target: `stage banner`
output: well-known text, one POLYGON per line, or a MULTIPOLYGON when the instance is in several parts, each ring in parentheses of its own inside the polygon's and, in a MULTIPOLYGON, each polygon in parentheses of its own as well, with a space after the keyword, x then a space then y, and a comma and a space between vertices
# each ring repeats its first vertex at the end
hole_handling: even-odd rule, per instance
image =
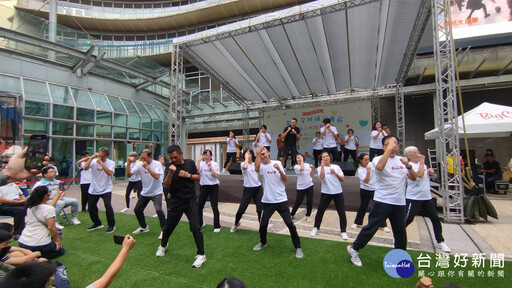
POLYGON ((371 103, 368 101, 362 101, 328 106, 320 106, 297 109, 290 109, 270 111, 264 113, 264 123, 272 137, 271 150, 271 159, 277 159, 277 139, 279 134, 283 133, 284 128, 290 125, 291 118, 296 118, 298 121, 297 125, 301 131, 301 139, 298 145, 299 152, 306 156, 306 161, 313 164, 313 155, 312 157, 313 145, 312 140, 323 125, 323 118, 331 118, 331 124, 337 128, 339 134, 345 136, 349 128, 353 129, 360 142, 359 151, 367 153, 369 149, 370 135, 372 127, 371 118, 371 103))

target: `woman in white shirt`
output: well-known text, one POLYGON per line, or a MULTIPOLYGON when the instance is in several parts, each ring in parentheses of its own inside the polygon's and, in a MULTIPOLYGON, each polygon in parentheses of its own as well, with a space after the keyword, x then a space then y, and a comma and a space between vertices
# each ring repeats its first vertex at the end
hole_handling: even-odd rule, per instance
POLYGON ((315 168, 318 168, 319 157, 323 150, 323 139, 321 139, 321 134, 320 132, 316 132, 316 136, 313 140, 313 153, 315 165, 315 168))
POLYGON ((357 156, 357 146, 359 146, 359 142, 358 138, 354 134, 354 133, 353 129, 348 129, 347 134, 344 138, 343 144, 345 145, 344 156, 344 162, 348 161, 349 156, 351 156, 354 162, 356 162, 357 156))
POLYGON ((341 184, 344 180, 344 173, 338 165, 332 164, 328 152, 323 152, 321 155, 321 166, 318 170, 318 175, 321 180, 321 196, 315 220, 314 228, 311 233, 311 237, 315 237, 317 234, 321 224, 324 213, 331 201, 333 199, 339 218, 341 236, 343 240, 348 240, 348 235, 346 232, 347 219, 346 218, 343 193, 341 184))
POLYGON ((246 148, 243 154, 245 159, 242 165, 243 185, 244 188, 242 198, 238 210, 236 214, 235 221, 234 225, 231 227, 230 232, 236 232, 236 231, 240 225, 240 221, 248 206, 251 200, 252 199, 256 207, 258 217, 258 221, 260 220, 262 208, 261 200, 262 198, 262 194, 261 183, 259 179, 259 175, 254 166, 255 154, 252 148, 246 148))
POLYGON ((91 170, 83 170, 84 165, 87 160, 89 159, 90 155, 88 151, 83 151, 81 154, 81 158, 76 164, 78 167, 80 171, 80 182, 81 198, 81 202, 82 212, 86 212, 87 210, 88 196, 88 191, 90 186, 91 180, 91 170))
POLYGON ((224 169, 228 169, 229 168, 228 164, 231 162, 236 162, 236 156, 238 141, 233 131, 229 131, 229 137, 225 139, 227 144, 226 153, 226 160, 224 164, 224 169))
POLYGON ((197 165, 198 172, 200 175, 200 195, 198 201, 199 218, 201 226, 203 226, 203 209, 209 195, 212 211, 213 209, 214 221, 214 233, 219 233, 221 229, 220 220, 220 215, 218 207, 219 182, 218 178, 219 172, 219 164, 212 160, 212 152, 210 149, 206 149, 198 160, 197 165))
POLYGON ((296 157, 296 163, 297 163, 294 167, 295 172, 297 176, 297 195, 296 200, 291 212, 292 219, 293 219, 299 207, 302 203, 305 196, 307 196, 307 203, 306 218, 308 222, 312 221, 310 216, 312 211, 314 189, 313 188, 313 183, 312 178, 314 175, 315 169, 314 171, 313 165, 306 163, 303 155, 299 153, 296 157))
POLYGON ((37 186, 32 192, 27 200, 27 211, 26 226, 22 233, 22 234, 18 241, 19 247, 34 251, 40 251, 43 258, 51 259, 61 256, 65 253, 65 249, 62 246, 60 237, 59 237, 55 223, 56 216, 54 207, 62 192, 59 188, 57 194, 49 204, 45 204, 50 198, 51 192, 49 191, 47 186, 37 186))
MULTIPOLYGON (((358 164, 358 168, 356 174, 360 181, 360 196, 361 200, 360 205, 355 218, 354 223, 351 227, 352 229, 361 228, 366 213, 371 200, 373 199, 376 185, 375 168, 369 159, 369 155, 365 153, 361 153, 357 159, 358 164)), ((389 228, 388 229, 385 221, 379 228, 387 233, 391 232, 389 228)))
POLYGON ((370 161, 372 161, 375 156, 378 156, 383 155, 384 151, 383 149, 382 142, 383 137, 384 137, 388 135, 382 128, 381 122, 379 121, 378 121, 374 123, 372 132, 371 133, 371 141, 369 146, 370 150, 370 161))
MULTIPOLYGON (((130 206, 130 195, 132 191, 132 190, 136 193, 138 198, 140 198, 140 194, 142 190, 142 186, 141 177, 139 173, 136 173, 129 177, 128 182, 125 193, 125 199, 126 207, 124 208, 119 212, 124 213, 125 213, 129 210, 130 206)), ((129 165, 130 165, 130 170, 133 170, 139 161, 140 160, 135 160, 138 156, 137 152, 133 151, 131 152, 130 152, 128 157, 132 159, 132 160, 129 165)), ((128 164, 128 162, 125 162, 125 168, 128 164)))

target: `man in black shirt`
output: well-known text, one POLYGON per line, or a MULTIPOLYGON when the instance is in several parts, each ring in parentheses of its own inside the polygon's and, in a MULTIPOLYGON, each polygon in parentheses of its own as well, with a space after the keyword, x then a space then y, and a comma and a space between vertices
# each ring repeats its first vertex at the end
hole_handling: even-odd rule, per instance
POLYGON ((297 149, 297 143, 300 139, 301 135, 300 134, 300 128, 296 127, 297 123, 297 119, 293 117, 290 123, 290 126, 285 127, 281 136, 284 143, 283 152, 284 161, 283 162, 283 168, 286 168, 286 164, 288 156, 291 155, 292 168, 296 163, 296 156, 298 152, 297 149))
POLYGON ((502 178, 502 174, 500 165, 498 161, 496 161, 496 156, 491 152, 486 152, 485 156, 484 157, 483 169, 482 170, 485 174, 485 179, 486 191, 489 193, 495 193, 495 184, 496 180, 501 180, 502 178))
POLYGON ((163 233, 161 243, 156 252, 156 257, 161 257, 165 256, 169 238, 181 219, 183 212, 188 217, 190 230, 193 234, 197 249, 197 255, 192 267, 199 268, 206 260, 204 246, 203 236, 199 222, 199 216, 195 188, 195 181, 200 181, 200 176, 197 171, 194 161, 189 159, 183 159, 183 153, 178 145, 170 145, 167 150, 168 156, 171 161, 170 165, 165 172, 166 176, 163 182, 164 188, 170 190, 170 199, 167 199, 168 207, 167 219, 163 228, 163 233))

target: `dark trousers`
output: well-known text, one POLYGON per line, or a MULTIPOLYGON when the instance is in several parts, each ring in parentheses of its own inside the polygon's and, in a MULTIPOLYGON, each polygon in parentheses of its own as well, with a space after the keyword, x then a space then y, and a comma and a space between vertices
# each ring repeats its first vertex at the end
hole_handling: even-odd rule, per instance
POLYGON ((205 255, 203 236, 199 222, 197 202, 194 196, 193 198, 182 200, 172 199, 168 202, 169 204, 167 214, 167 218, 164 225, 163 232, 163 236, 161 242, 161 247, 166 247, 168 243, 169 238, 180 221, 184 212, 189 221, 189 228, 193 235, 197 249, 197 255, 205 255))
POLYGON ((295 143, 292 145, 288 145, 285 143, 283 147, 283 153, 284 161, 283 168, 286 168, 287 157, 291 155, 291 159, 292 167, 296 164, 296 156, 298 153, 297 149, 297 145, 295 143))
POLYGON ((310 186, 309 188, 297 190, 297 195, 296 200, 292 209, 291 214, 293 217, 296 213, 296 212, 302 203, 305 196, 307 196, 307 209, 306 216, 310 216, 312 211, 313 200, 313 196, 314 192, 313 186, 310 186))
POLYGON ((410 224, 421 209, 423 209, 424 213, 430 219, 432 224, 435 237, 438 243, 444 242, 444 238, 442 234, 442 226, 435 206, 432 200, 414 200, 406 199, 407 211, 406 224, 406 228, 410 224))
POLYGON ((406 250, 407 246, 407 237, 405 224, 406 210, 406 205, 393 205, 384 203, 377 201, 373 201, 372 208, 369 217, 369 223, 362 228, 356 239, 353 243, 353 248, 357 251, 365 247, 366 245, 372 238, 379 228, 379 227, 385 220, 389 218, 393 232, 395 249, 399 249, 406 250))
POLYGON ((146 220, 145 222, 144 210, 151 200, 152 201, 159 219, 160 227, 163 228, 165 221, 165 215, 162 209, 162 193, 151 197, 148 197, 141 195, 138 199, 137 203, 135 207, 134 212, 137 218, 140 227, 145 228, 147 227, 146 220))
POLYGON ((378 156, 383 155, 384 152, 383 149, 379 149, 369 148, 370 155, 369 158, 370 156, 370 161, 372 161, 375 156, 378 156))
POLYGON ((321 154, 324 151, 322 150, 313 150, 314 161, 315 163, 315 168, 318 168, 319 158, 321 154))
MULTIPOLYGON (((364 218, 365 215, 371 200, 373 199, 374 195, 374 191, 368 190, 367 190, 360 188, 360 194, 361 202, 355 218, 354 223, 358 225, 362 225, 364 218)), ((379 226, 381 227, 385 227, 387 226, 385 221, 379 226)))
POLYGON ((35 252, 36 251, 40 251, 41 253, 41 257, 45 258, 50 259, 56 258, 63 255, 65 252, 64 246, 60 248, 62 249, 56 250, 57 247, 56 244, 53 240, 48 244, 39 246, 32 246, 24 244, 20 242, 18 242, 19 247, 35 252))
POLYGON ((89 194, 89 200, 88 204, 89 208, 88 210, 91 219, 95 225, 103 225, 98 215, 98 209, 97 204, 100 198, 102 197, 106 212, 106 216, 108 224, 108 227, 115 227, 115 221, 114 212, 111 204, 112 192, 108 192, 100 195, 95 195, 89 194))
POLYGON ((337 212, 339 217, 340 231, 342 232, 346 232, 347 220, 345 212, 344 203, 344 198, 343 193, 333 194, 329 194, 321 193, 321 196, 320 200, 319 205, 315 219, 314 227, 320 229, 321 223, 325 212, 332 199, 334 201, 337 212))
POLYGON ((214 185, 200 185, 200 195, 198 201, 198 210, 199 220, 201 227, 203 224, 203 209, 207 200, 209 195, 212 211, 213 209, 214 221, 214 228, 221 228, 220 221, 220 213, 218 208, 218 204, 219 186, 218 184, 214 185))
POLYGON ((126 207, 129 208, 130 206, 130 195, 133 189, 137 194, 137 197, 140 198, 140 194, 142 190, 142 183, 139 179, 139 181, 129 181, 127 186, 126 188, 125 197, 126 207))
POLYGON ((227 165, 230 161, 234 163, 235 161, 236 163, 236 152, 227 152, 226 155, 226 160, 223 167, 226 168, 227 165))
POLYGON ((21 235, 22 232, 25 227, 25 222, 26 208, 25 204, 13 205, 15 204, 0 204, 0 215, 5 216, 11 216, 15 219, 13 219, 14 226, 14 230, 13 234, 16 235, 21 235))
POLYGON ((347 162, 349 158, 350 155, 355 163, 356 162, 357 156, 357 150, 353 150, 347 149, 345 147, 344 154, 344 162, 347 162))
POLYGON ((88 184, 80 184, 81 196, 81 211, 83 212, 87 211, 88 195, 89 195, 88 192, 90 185, 90 183, 86 183, 88 184))
POLYGON ((340 157, 339 153, 337 149, 337 147, 325 148, 324 146, 323 151, 331 154, 332 156, 333 162, 338 162, 340 161, 340 157))
POLYGON ((256 186, 258 187, 244 187, 242 198, 237 213, 236 211, 235 224, 237 225, 241 219, 243 214, 244 214, 251 200, 251 198, 256 206, 256 210, 258 215, 258 221, 262 220, 261 219, 262 203, 261 204, 262 193, 261 186, 256 186))
POLYGON ((267 245, 267 230, 270 218, 276 210, 278 212, 284 221, 290 232, 293 244, 296 249, 301 247, 300 239, 296 228, 291 218, 288 201, 285 201, 280 203, 262 203, 263 209, 261 217, 259 230, 260 236, 260 241, 263 245, 267 245))
POLYGON ((501 180, 502 179, 502 175, 497 175, 491 174, 493 175, 485 175, 484 180, 485 178, 486 191, 493 190, 495 189, 495 184, 497 180, 501 180))

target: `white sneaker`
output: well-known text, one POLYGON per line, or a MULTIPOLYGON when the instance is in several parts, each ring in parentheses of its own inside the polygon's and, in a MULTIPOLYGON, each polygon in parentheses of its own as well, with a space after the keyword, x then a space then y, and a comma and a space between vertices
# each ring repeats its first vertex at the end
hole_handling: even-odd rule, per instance
POLYGON ((296 251, 296 258, 300 258, 299 259, 304 257, 304 256, 303 252, 301 248, 297 248, 296 251))
POLYGON ((136 193, 132 193, 131 198, 135 198, 136 197, 136 193))
POLYGON ((345 232, 341 232, 341 236, 342 240, 348 240, 349 238, 347 233, 345 232))
POLYGON ((355 223, 351 225, 351 229, 354 229, 361 228, 361 225, 355 224, 355 223))
POLYGON ((159 246, 156 253, 156 257, 161 257, 165 256, 166 250, 168 246, 167 244, 165 247, 159 246))
POLYGON ((158 240, 162 240, 163 234, 163 230, 159 235, 158 240))
POLYGON ((240 225, 240 221, 238 224, 234 224, 230 229, 230 233, 231 231, 232 233, 237 231, 237 230, 240 225))
POLYGON ((129 209, 130 208, 126 207, 124 208, 119 212, 122 213, 126 213, 129 209))
POLYGON ((81 223, 76 216, 74 217, 72 217, 71 222, 73 225, 77 225, 81 224, 81 223))
POLYGON ((64 229, 64 226, 60 225, 59 223, 55 222, 55 224, 56 228, 60 229, 64 229))
POLYGON ((252 248, 254 249, 252 250, 260 250, 268 245, 264 244, 266 245, 264 245, 260 242, 252 248))
POLYGON ((155 214, 151 217, 153 218, 157 218, 158 216, 158 214, 155 214))
POLYGON ((306 216, 306 220, 307 222, 311 222, 312 221, 311 216, 306 216))
POLYGON ((201 227, 202 228, 206 226, 206 223, 204 221, 201 227))
POLYGON ((435 245, 444 252, 447 253, 451 253, 451 250, 446 243, 442 242, 438 243, 435 245))
POLYGON ((358 254, 358 251, 354 250, 351 245, 348 245, 347 248, 347 250, 349 254, 351 257, 351 262, 356 266, 360 267, 362 266, 362 262, 361 261, 358 254))
POLYGON ((387 227, 380 227, 379 230, 384 231, 385 233, 389 233, 392 231, 387 227))
POLYGON ((147 227, 145 228, 140 227, 133 231, 132 234, 138 234, 145 233, 149 232, 149 226, 145 226, 147 227))
POLYGON ((221 229, 222 228, 216 228, 212 231, 215 233, 220 233, 221 229))
POLYGON ((201 267, 201 266, 206 260, 206 259, 205 255, 197 255, 195 258, 195 260, 193 264, 192 263, 192 267, 197 268, 201 267))
POLYGON ((312 237, 316 237, 318 232, 318 228, 314 227, 311 232, 310 235, 312 237))

